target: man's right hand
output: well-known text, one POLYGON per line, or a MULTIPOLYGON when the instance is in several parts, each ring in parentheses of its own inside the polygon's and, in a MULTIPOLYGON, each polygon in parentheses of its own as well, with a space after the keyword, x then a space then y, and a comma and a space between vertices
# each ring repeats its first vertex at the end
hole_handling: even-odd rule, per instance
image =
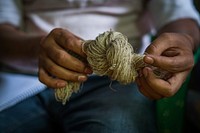
POLYGON ((70 32, 66 30, 60 28, 56 28, 51 31, 46 37, 41 40, 39 56, 39 80, 43 83, 47 85, 48 87, 57 88, 61 88, 66 86, 67 82, 65 81, 83 82, 87 80, 87 74, 91 74, 92 72, 91 68, 88 66, 87 62, 83 62, 72 55, 70 54, 71 52, 77 54, 82 57, 86 61, 86 56, 82 50, 82 43, 83 41, 81 39, 70 32))

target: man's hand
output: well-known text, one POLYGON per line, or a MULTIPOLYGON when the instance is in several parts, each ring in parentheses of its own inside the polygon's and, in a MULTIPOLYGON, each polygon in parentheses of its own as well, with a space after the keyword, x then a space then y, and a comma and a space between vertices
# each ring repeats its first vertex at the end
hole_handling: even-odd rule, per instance
POLYGON ((89 68, 87 63, 78 59, 71 54, 69 53, 73 53, 79 55, 82 59, 86 58, 86 56, 82 51, 82 40, 78 37, 69 32, 69 31, 58 28, 53 30, 44 38, 41 41, 39 56, 39 80, 43 83, 47 85, 48 87, 57 88, 65 87, 66 85, 66 81, 82 82, 87 80, 87 74, 89 74, 93 71, 89 68))
POLYGON ((146 49, 146 55, 144 59, 144 62, 155 67, 157 67, 164 70, 169 72, 171 75, 170 77, 162 79, 155 75, 151 67, 146 67, 141 70, 139 75, 136 81, 139 87, 140 92, 151 99, 159 99, 165 97, 169 97, 175 94, 179 89, 185 80, 188 74, 192 68, 194 64, 192 47, 192 40, 189 36, 185 34, 171 33, 165 33, 161 35, 146 49))

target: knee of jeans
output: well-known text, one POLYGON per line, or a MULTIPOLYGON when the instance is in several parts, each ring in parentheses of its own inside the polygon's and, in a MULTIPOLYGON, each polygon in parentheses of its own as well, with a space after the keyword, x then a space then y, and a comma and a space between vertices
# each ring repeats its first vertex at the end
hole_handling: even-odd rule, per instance
MULTIPOLYGON (((117 107, 113 107, 107 108, 107 110, 101 112, 100 119, 98 120, 102 121, 100 123, 106 127, 108 127, 104 129, 108 129, 115 132, 112 133, 124 133, 122 132, 131 133, 135 132, 146 133, 155 133, 156 131, 156 127, 154 115, 153 115, 150 113, 145 113, 138 108, 133 109, 133 107, 125 108, 115 106, 117 107)), ((149 112, 151 112, 150 110, 149 112)))

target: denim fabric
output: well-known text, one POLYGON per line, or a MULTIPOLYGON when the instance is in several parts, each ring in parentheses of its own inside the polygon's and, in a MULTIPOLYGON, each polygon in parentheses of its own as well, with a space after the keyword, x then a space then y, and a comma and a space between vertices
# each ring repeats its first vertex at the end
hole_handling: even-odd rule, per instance
POLYGON ((48 89, 39 94, 24 101, 12 107, 0 112, 0 133, 156 133, 155 120, 155 104, 153 101, 149 100, 139 93, 135 84, 121 85, 117 82, 113 81, 111 82, 107 77, 103 77, 91 76, 88 81, 83 84, 79 92, 73 95, 72 96, 68 103, 64 106, 59 102, 56 101, 52 89, 48 89))

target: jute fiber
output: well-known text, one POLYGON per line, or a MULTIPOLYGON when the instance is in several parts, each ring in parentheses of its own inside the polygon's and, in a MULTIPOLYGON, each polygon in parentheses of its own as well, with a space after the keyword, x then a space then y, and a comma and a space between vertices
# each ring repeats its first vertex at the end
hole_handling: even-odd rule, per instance
MULTIPOLYGON (((87 60, 89 64, 93 70, 94 73, 100 76, 107 76, 111 78, 111 80, 115 80, 121 83, 122 84, 128 84, 135 81, 135 80, 138 75, 137 71, 141 68, 145 66, 145 64, 143 60, 144 55, 142 55, 134 53, 134 49, 128 41, 127 37, 122 34, 123 33, 111 31, 107 31, 97 36, 95 40, 86 40, 83 44, 83 51, 87 56, 87 60)), ((55 89, 55 96, 57 100, 62 102, 64 104, 68 101, 70 97, 73 93, 78 91, 81 83, 77 82, 72 82, 68 81, 66 87, 62 88, 55 89)))

